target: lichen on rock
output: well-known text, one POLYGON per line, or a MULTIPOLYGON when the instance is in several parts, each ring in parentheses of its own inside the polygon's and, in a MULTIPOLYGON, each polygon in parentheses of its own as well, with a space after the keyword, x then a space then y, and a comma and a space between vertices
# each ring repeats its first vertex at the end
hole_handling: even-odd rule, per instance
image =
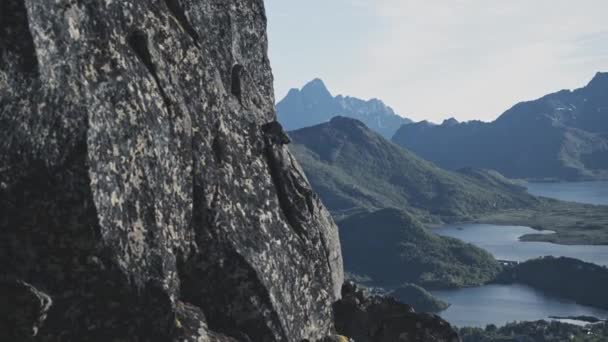
POLYGON ((120 0, 5 0, 0 3, 0 241, 0 271, 3 276, 19 279, 46 294, 53 302, 36 338, 42 341, 202 341, 221 340, 284 341, 319 340, 333 332, 331 304, 338 299, 343 276, 337 229, 288 150, 263 128, 276 121, 271 71, 267 55, 266 18, 262 0, 120 0))

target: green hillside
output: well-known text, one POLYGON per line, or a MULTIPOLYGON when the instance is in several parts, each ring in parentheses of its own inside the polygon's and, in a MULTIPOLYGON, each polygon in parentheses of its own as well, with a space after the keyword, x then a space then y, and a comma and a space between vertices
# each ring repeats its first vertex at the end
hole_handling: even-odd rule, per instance
POLYGON ((494 172, 471 170, 456 172, 446 171, 383 138, 356 120, 337 116, 328 123, 290 132, 293 142, 291 149, 303 167, 313 187, 333 214, 339 218, 360 211, 387 208, 398 208, 410 211, 424 222, 466 220, 481 214, 509 208, 521 208, 536 204, 538 200, 526 193, 525 189, 494 172))
POLYGON ((501 269, 499 263, 486 251, 456 239, 439 236, 429 231, 411 215, 396 209, 384 209, 370 213, 360 213, 338 222, 340 233, 345 270, 360 277, 370 279, 370 283, 376 286, 395 288, 407 283, 415 284, 428 289, 440 289, 479 285, 494 279, 501 269))

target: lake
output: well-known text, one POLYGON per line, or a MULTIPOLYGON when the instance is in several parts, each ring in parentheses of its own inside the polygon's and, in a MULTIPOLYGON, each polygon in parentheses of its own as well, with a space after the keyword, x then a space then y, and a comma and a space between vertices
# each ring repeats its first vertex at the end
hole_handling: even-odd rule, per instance
POLYGON ((608 181, 596 181, 594 182, 562 182, 550 183, 546 182, 542 183, 536 183, 532 182, 527 184, 528 192, 534 195, 558 199, 560 200, 583 203, 608 205, 608 181))
MULTIPOLYGON (((503 325, 508 322, 547 319, 551 316, 564 317, 586 315, 608 320, 608 311, 602 310, 547 296, 541 292, 526 286, 514 284, 512 285, 487 285, 481 287, 431 292, 438 297, 453 305, 439 315, 456 326, 470 326, 483 327, 488 324, 503 325)), ((488 224, 454 224, 432 230, 439 235, 453 237, 473 244, 487 250, 500 260, 523 261, 544 256, 567 256, 601 265, 608 266, 608 246, 567 246, 541 242, 526 242, 518 240, 523 234, 540 233, 528 227, 516 226, 500 226, 488 224)), ((547 235, 553 232, 540 232, 547 235)))
POLYGON ((525 321, 548 320, 550 316, 564 317, 586 315, 604 319, 608 318, 608 311, 580 305, 569 301, 564 301, 557 298, 546 296, 541 292, 524 285, 488 285, 480 287, 456 290, 436 291, 431 291, 434 295, 452 305, 439 315, 452 324, 461 327, 469 326, 474 327, 484 327, 489 324, 501 326, 514 321, 525 321))
POLYGON ((538 234, 540 233, 549 234, 553 232, 540 232, 529 227, 517 226, 501 226, 489 224, 451 224, 433 230, 436 234, 452 237, 473 244, 486 250, 493 254, 497 260, 523 261, 544 256, 553 256, 558 257, 562 256, 575 258, 588 262, 594 263, 608 267, 608 246, 570 245, 561 245, 544 242, 524 242, 519 240, 520 237, 527 234, 538 234))

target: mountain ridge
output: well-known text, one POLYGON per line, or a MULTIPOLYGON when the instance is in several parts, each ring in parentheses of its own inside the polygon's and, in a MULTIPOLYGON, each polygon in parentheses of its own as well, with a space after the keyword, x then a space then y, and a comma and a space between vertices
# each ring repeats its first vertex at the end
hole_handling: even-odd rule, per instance
POLYGON ((358 119, 364 122, 372 129, 389 138, 393 135, 400 126, 412 121, 395 113, 393 109, 377 98, 363 100, 355 97, 339 95, 333 96, 321 79, 315 78, 300 89, 294 88, 277 104, 277 111, 278 119, 286 130, 293 130, 311 126, 325 122, 336 116, 344 116, 358 119))
POLYGON ((573 180, 608 179, 608 73, 598 72, 586 86, 572 90, 561 90, 530 101, 520 102, 506 111, 493 122, 474 121, 436 125, 430 125, 423 122, 404 125, 393 136, 392 141, 445 168, 453 170, 465 167, 494 169, 511 178, 573 180))
POLYGON ((289 132, 293 142, 290 148, 300 162, 308 178, 328 208, 335 214, 348 214, 362 209, 371 210, 391 207, 414 211, 432 221, 432 217, 450 221, 469 218, 479 213, 505 208, 524 206, 536 203, 536 199, 526 193, 524 188, 493 172, 484 170, 455 172, 446 171, 416 156, 407 150, 390 142, 358 120, 342 117, 335 117, 330 122, 289 132))

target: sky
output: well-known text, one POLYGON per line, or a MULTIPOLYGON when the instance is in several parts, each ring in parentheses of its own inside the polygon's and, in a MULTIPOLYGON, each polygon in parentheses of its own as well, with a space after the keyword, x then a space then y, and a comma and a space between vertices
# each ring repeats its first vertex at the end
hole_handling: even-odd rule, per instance
POLYGON ((300 88, 313 78, 322 78, 333 95, 343 94, 365 99, 379 98, 401 115, 414 119, 440 122, 452 116, 461 121, 474 120, 491 121, 518 102, 535 99, 557 90, 578 88, 587 84, 598 71, 608 71, 608 0, 305 0, 266 0, 270 45, 269 50, 274 76, 277 101, 283 98, 290 88, 300 88))

